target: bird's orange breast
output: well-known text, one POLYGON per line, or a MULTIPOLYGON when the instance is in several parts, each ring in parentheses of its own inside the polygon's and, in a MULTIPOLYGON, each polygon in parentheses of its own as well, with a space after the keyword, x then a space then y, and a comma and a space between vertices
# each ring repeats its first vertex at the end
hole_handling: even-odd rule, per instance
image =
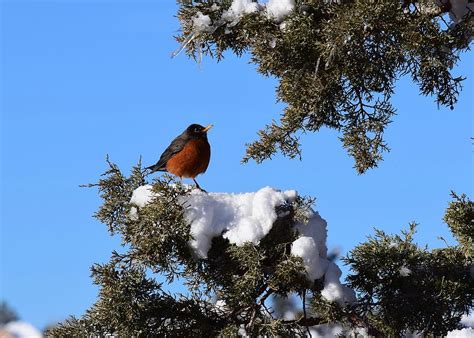
POLYGON ((181 151, 176 154, 167 162, 166 167, 167 171, 179 177, 193 178, 206 171, 210 160, 210 145, 206 139, 193 139, 188 141, 181 151))

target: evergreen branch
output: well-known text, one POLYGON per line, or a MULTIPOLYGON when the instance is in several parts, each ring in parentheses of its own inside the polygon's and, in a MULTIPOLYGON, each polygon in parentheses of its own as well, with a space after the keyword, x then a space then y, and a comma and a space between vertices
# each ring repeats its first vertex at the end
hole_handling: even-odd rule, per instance
POLYGON ((389 104, 395 81, 403 74, 410 73, 414 82, 419 83, 421 94, 435 96, 437 104, 453 108, 461 89, 461 78, 451 75, 458 58, 458 52, 468 50, 472 32, 471 15, 469 7, 462 20, 443 29, 440 24, 444 19, 443 14, 453 10, 448 0, 431 10, 421 9, 416 1, 398 1, 384 0, 373 2, 369 7, 365 1, 352 1, 338 2, 307 2, 300 4, 286 17, 281 26, 266 16, 263 10, 250 13, 242 13, 234 20, 229 21, 223 20, 224 13, 229 13, 231 3, 220 4, 216 10, 214 2, 202 2, 180 8, 179 16, 184 34, 177 40, 182 41, 195 30, 194 21, 198 13, 209 16, 212 24, 205 32, 201 32, 200 39, 186 46, 188 53, 196 59, 196 54, 204 48, 211 57, 215 55, 219 61, 224 51, 229 50, 240 56, 243 52, 248 51, 259 72, 266 76, 274 76, 278 79, 277 100, 287 104, 278 123, 272 122, 258 133, 258 140, 247 145, 244 163, 252 159, 259 163, 279 152, 290 158, 301 158, 301 146, 298 136, 309 131, 316 132, 322 127, 334 128, 341 133, 340 138, 355 162, 355 168, 360 173, 377 166, 385 152, 390 151, 383 138, 383 132, 396 110, 389 104), (347 86, 358 89, 359 108, 354 109, 347 86), (366 98, 376 98, 383 96, 382 105, 363 103, 366 98), (373 107, 373 113, 367 112, 366 107, 373 107))

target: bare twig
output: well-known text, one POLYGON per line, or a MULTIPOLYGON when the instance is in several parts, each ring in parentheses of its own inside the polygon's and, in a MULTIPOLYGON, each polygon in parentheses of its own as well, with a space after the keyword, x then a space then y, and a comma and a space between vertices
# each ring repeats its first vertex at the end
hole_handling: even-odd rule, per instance
MULTIPOLYGON (((302 295, 303 309, 304 317, 305 321, 307 320, 306 305, 306 289, 303 289, 302 295)), ((310 338, 312 338, 311 331, 310 333, 309 326, 306 325, 306 329, 310 338)))

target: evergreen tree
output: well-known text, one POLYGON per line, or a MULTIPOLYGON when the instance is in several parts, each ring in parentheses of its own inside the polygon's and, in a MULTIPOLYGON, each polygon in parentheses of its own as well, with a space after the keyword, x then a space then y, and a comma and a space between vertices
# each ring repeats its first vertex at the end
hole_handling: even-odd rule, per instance
MULTIPOLYGON (((127 177, 115 164, 108 162, 110 168, 96 185, 104 202, 95 216, 115 235, 122 236, 122 252, 113 252, 110 262, 92 267, 93 281, 100 286, 98 301, 80 318, 71 318, 49 331, 50 336, 94 336, 112 334, 120 336, 308 336, 326 324, 340 323, 347 331, 358 327, 373 336, 402 336, 409 331, 439 336, 461 327, 460 318, 473 307, 473 203, 464 195, 454 195, 444 218, 457 241, 457 245, 434 250, 418 246, 413 239, 416 227, 414 223, 400 236, 377 231, 368 241, 355 247, 343 260, 351 269, 346 286, 339 283, 340 271, 327 254, 325 224, 311 209, 312 199, 281 193, 287 197, 275 205, 270 227, 255 240, 240 241, 230 235, 230 219, 220 218, 221 230, 211 234, 196 233, 196 224, 190 217, 196 207, 217 196, 194 191, 167 176, 148 182, 139 163, 127 177), (188 288, 186 294, 171 294, 157 276, 169 283, 177 279, 188 288)), ((230 50, 238 55, 249 52, 260 73, 279 78, 278 99, 287 103, 279 124, 273 123, 260 133, 260 139, 248 146, 246 160, 252 158, 259 162, 279 151, 291 157, 300 156, 297 133, 318 130, 324 126, 341 130, 343 143, 355 160, 357 171, 361 173, 376 165, 387 146, 383 140, 384 129, 396 112, 390 103, 395 81, 402 75, 410 75, 424 95, 434 95, 438 104, 454 107, 463 80, 451 73, 461 51, 466 50, 472 35, 472 21, 467 2, 438 1, 270 0, 265 5, 249 0, 228 1, 182 1, 178 14, 182 27, 177 54, 182 50, 198 60, 205 54, 222 59, 224 51, 230 50)), ((226 203, 216 203, 211 212, 228 212, 226 203)))
POLYGON ((203 54, 222 59, 224 51, 229 50, 239 56, 248 51, 260 74, 278 78, 277 99, 287 104, 281 116, 280 123, 273 122, 258 134, 260 139, 248 145, 245 160, 254 159, 257 163, 269 158, 278 151, 291 158, 301 156, 298 135, 303 132, 314 132, 324 127, 340 130, 343 144, 355 161, 355 169, 361 174, 382 160, 382 152, 389 150, 383 138, 384 130, 396 113, 390 101, 396 81, 401 76, 410 76, 419 87, 422 95, 434 95, 437 104, 454 108, 463 78, 452 74, 452 70, 459 58, 460 53, 468 49, 473 32, 472 12, 474 5, 466 0, 401 0, 269 0, 266 6, 251 0, 219 1, 182 1, 178 16, 181 22, 182 34, 177 38, 181 43, 187 54, 199 61, 203 54))
POLYGON ((460 327, 460 318, 472 308, 474 284, 472 276, 473 204, 466 196, 455 196, 446 213, 446 220, 460 244, 456 246, 433 250, 420 247, 413 242, 415 224, 401 236, 391 236, 379 231, 366 242, 353 249, 345 259, 353 271, 348 277, 349 286, 358 292, 358 299, 350 301, 332 301, 324 296, 330 272, 329 267, 324 275, 314 280, 308 279, 309 272, 305 258, 297 255, 292 247, 304 229, 298 225, 308 221, 308 209, 313 200, 299 197, 277 207, 277 217, 270 231, 256 244, 249 242, 237 245, 223 236, 215 235, 205 257, 198 255, 190 243, 193 239, 191 223, 185 215, 193 205, 189 196, 207 194, 193 191, 168 177, 156 179, 148 187, 140 165, 136 166, 129 177, 124 176, 116 165, 109 162, 110 168, 97 184, 104 202, 96 214, 97 218, 108 226, 110 233, 122 236, 124 253, 114 252, 109 263, 96 265, 91 269, 94 282, 100 286, 99 299, 81 319, 71 318, 50 331, 51 337, 84 336, 114 334, 120 336, 236 336, 244 333, 250 336, 306 336, 315 325, 338 322, 346 328, 358 327, 375 336, 401 336, 408 331, 439 335, 460 327), (178 278, 189 289, 187 294, 170 294, 162 283, 157 282, 157 274, 170 282, 178 278), (299 307, 288 306, 294 309, 295 317, 290 319, 282 315, 282 299, 298 299, 299 307), (152 197, 144 204, 135 195, 146 186, 152 197))
POLYGON ((10 322, 16 321, 19 319, 18 316, 14 310, 4 301, 3 300, 0 304, 0 326, 2 326, 9 323, 10 322))

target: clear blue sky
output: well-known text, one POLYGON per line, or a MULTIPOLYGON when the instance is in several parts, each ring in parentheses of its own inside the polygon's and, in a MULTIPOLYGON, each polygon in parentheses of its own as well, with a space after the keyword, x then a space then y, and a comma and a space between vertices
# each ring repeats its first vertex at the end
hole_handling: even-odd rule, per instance
POLYGON ((399 113, 387 130, 386 137, 392 150, 378 168, 359 177, 334 131, 325 130, 315 135, 304 135, 303 161, 285 159, 280 156, 261 165, 240 165, 245 143, 255 139, 256 131, 278 115, 283 105, 275 103, 275 80, 261 77, 247 58, 238 59, 229 54, 222 63, 205 58, 201 68, 183 55, 171 60, 170 53, 178 47, 173 38, 179 28, 174 0, 138 1, 5 1, 1 3, 1 137, 2 147, 1 170, 1 254, 0 299, 5 299, 26 320, 41 328, 70 314, 80 315, 96 300, 97 288, 91 283, 89 268, 94 262, 106 262, 112 250, 119 248, 119 240, 108 235, 106 227, 91 218, 100 203, 96 190, 79 188, 80 184, 95 182, 105 169, 106 154, 126 172, 142 156, 145 165, 153 164, 171 139, 191 123, 216 124, 209 135, 213 153, 209 170, 198 182, 208 190, 230 192, 253 191, 267 185, 283 189, 292 189, 317 197, 317 209, 328 222, 330 247, 340 247, 344 254, 372 233, 374 227, 397 233, 414 220, 420 223, 417 241, 435 247, 444 245, 436 236, 443 236, 452 241, 442 218, 451 190, 468 193, 473 198, 473 152, 470 138, 473 134, 473 72, 472 53, 464 55, 455 73, 468 76, 456 110, 438 109, 432 98, 419 96, 417 88, 406 79, 400 80, 393 102, 399 113))

